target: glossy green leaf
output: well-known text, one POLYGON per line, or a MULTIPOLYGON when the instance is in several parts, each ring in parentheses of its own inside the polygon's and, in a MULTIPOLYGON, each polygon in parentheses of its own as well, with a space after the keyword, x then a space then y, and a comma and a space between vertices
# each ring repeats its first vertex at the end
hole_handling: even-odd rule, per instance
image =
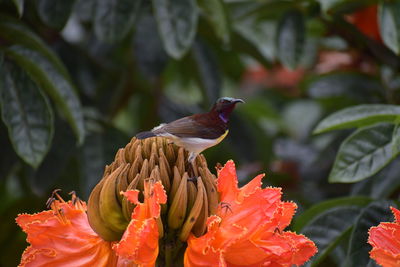
POLYGON ((76 0, 76 2, 74 6, 74 10, 73 11, 81 21, 86 22, 92 21, 97 0, 76 0))
POLYGON ((370 259, 369 254, 371 247, 367 242, 368 238, 368 232, 371 227, 379 225, 380 222, 392 221, 393 216, 389 207, 394 205, 394 203, 389 201, 377 201, 371 203, 367 206, 360 212, 359 216, 355 222, 350 238, 348 247, 346 260, 344 265, 344 267, 363 266, 367 266, 370 259))
POLYGON ((26 26, 19 21, 13 18, 2 15, 0 15, 0 36, 5 39, 13 43, 20 44, 24 45, 43 54, 53 65, 53 67, 65 77, 65 79, 71 80, 69 76, 68 72, 63 64, 56 54, 43 42, 43 40, 34 33, 26 26))
POLYGON ((391 124, 379 124, 368 127, 361 128, 347 138, 341 145, 337 154, 334 165, 329 176, 329 181, 333 183, 334 182, 351 183, 359 181, 369 177, 376 173, 389 163, 393 159, 395 155, 392 148, 392 135, 395 127, 391 124))
POLYGON ((394 192, 400 188, 400 180, 398 176, 400 172, 400 158, 395 158, 391 163, 376 174, 360 182, 356 183, 352 186, 351 195, 365 195, 375 199, 382 199, 389 198, 394 192))
POLYGON ((314 133, 321 133, 333 130, 343 129, 348 128, 365 126, 380 122, 395 122, 400 116, 400 106, 395 105, 375 104, 367 104, 347 108, 334 113, 330 115, 321 121, 315 128, 314 133))
POLYGON ((320 119, 322 111, 321 106, 317 102, 310 100, 296 100, 298 101, 293 101, 288 104, 283 111, 283 114, 282 114, 285 125, 290 136, 294 137, 296 139, 304 139, 309 136, 312 129, 316 122, 320 119))
POLYGON ((25 69, 30 76, 35 81, 43 88, 44 88, 54 101, 60 108, 73 129, 78 139, 79 145, 83 142, 85 134, 83 116, 79 99, 71 82, 64 77, 57 69, 52 62, 52 61, 37 51, 21 45, 15 45, 5 50, 6 54, 13 58, 21 67, 25 69))
POLYGON ((206 44, 199 41, 196 41, 193 46, 192 52, 201 86, 204 92, 205 97, 209 105, 210 105, 217 99, 221 96, 220 92, 222 85, 221 74, 218 70, 218 66, 217 61, 215 55, 211 49, 206 44))
POLYGON ((318 0, 321 6, 321 9, 325 12, 330 14, 335 13, 351 13, 351 11, 355 11, 359 8, 373 4, 377 2, 377 0, 365 0, 361 1, 345 0, 318 0))
POLYGON ((362 207, 368 205, 372 200, 371 198, 360 196, 355 196, 353 197, 346 197, 329 200, 323 202, 315 205, 310 208, 304 212, 299 216, 295 217, 295 221, 292 225, 293 230, 297 232, 301 231, 304 227, 306 225, 312 220, 313 220, 318 216, 324 212, 330 209, 335 207, 346 206, 357 206, 362 207))
POLYGON ((80 173, 81 174, 80 185, 82 193, 82 198, 87 199, 95 185, 98 183, 102 176, 104 171, 104 165, 108 163, 104 160, 104 141, 101 134, 92 134, 88 136, 87 140, 84 144, 80 149, 79 157, 80 173))
POLYGON ((18 13, 20 17, 23 15, 24 7, 24 0, 13 0, 15 6, 16 6, 18 13))
POLYGON ((97 0, 94 13, 94 28, 96 36, 101 40, 109 42, 116 42, 122 40, 129 32, 132 28, 134 24, 136 16, 140 6, 141 0, 115 0, 111 1, 107 0, 97 0))
POLYGON ((154 14, 157 21, 160 36, 166 51, 170 56, 176 59, 180 59, 186 53, 193 43, 197 28, 198 17, 199 15, 198 8, 195 0, 152 0, 154 14))
POLYGON ((345 239, 350 232, 356 219, 362 208, 358 206, 341 206, 337 207, 334 207, 321 213, 313 219, 305 226, 301 232, 315 243, 318 249, 318 253, 312 258, 311 266, 317 266, 341 241, 345 239))
POLYGON ((92 119, 88 119, 90 124, 94 124, 101 129, 101 133, 97 131, 91 131, 84 144, 79 148, 79 167, 80 177, 79 182, 81 194, 83 199, 87 199, 95 185, 99 182, 103 174, 105 165, 114 160, 115 154, 115 148, 124 147, 130 138, 118 130, 106 125, 99 125, 99 122, 92 119))
POLYGON ((55 120, 54 135, 53 143, 47 155, 40 166, 34 171, 30 168, 25 170, 27 174, 28 181, 27 181, 35 194, 40 195, 47 196, 49 192, 55 188, 60 188, 65 192, 69 192, 72 190, 77 190, 78 188, 77 178, 79 177, 77 168, 71 164, 75 163, 71 159, 78 149, 75 144, 75 139, 72 131, 69 126, 65 121, 55 120), (62 183, 63 177, 67 177, 66 182, 62 183))
POLYGON ((395 128, 393 134, 393 139, 392 146, 393 152, 394 154, 398 154, 400 151, 400 125, 398 120, 397 118, 395 128))
POLYGON ((277 44, 278 56, 282 64, 286 67, 290 69, 294 69, 297 67, 302 55, 304 49, 305 39, 305 24, 304 19, 302 13, 295 11, 290 11, 284 15, 278 27, 277 36, 277 44))
POLYGON ((379 6, 378 15, 380 31, 382 38, 384 42, 391 50, 397 54, 400 54, 400 3, 395 1, 383 1, 379 6))
POLYGON ((345 0, 318 0, 319 4, 320 3, 322 10, 326 12, 327 11, 333 8, 341 3, 345 2, 345 0))
POLYGON ((46 24, 57 29, 62 29, 65 25, 71 13, 75 0, 39 0, 37 4, 38 4, 38 13, 42 21, 46 24))
POLYGON ((382 98, 383 87, 377 79, 371 76, 355 72, 334 72, 318 76, 307 81, 305 85, 309 95, 314 98, 321 99, 340 97, 347 97, 351 99, 362 101, 374 101, 376 102, 382 98))
POLYGON ((230 22, 228 17, 228 13, 226 9, 225 4, 222 0, 204 0, 198 2, 202 10, 202 13, 209 22, 218 38, 224 42, 224 44, 229 44, 230 40, 230 22))
POLYGON ((9 137, 17 154, 27 163, 35 168, 39 166, 50 147, 53 134, 53 113, 47 99, 38 87, 29 77, 24 71, 12 63, 4 62, 0 68, 0 73, 3 73, 0 77, 0 105, 3 120, 8 129, 9 137))
POLYGON ((154 17, 149 14, 144 15, 142 14, 138 19, 135 24, 136 29, 134 34, 133 43, 133 51, 135 56, 135 60, 139 70, 150 80, 154 80, 158 78, 164 69, 169 59, 165 51, 164 51, 162 43, 157 32, 157 26, 154 17))
POLYGON ((238 40, 234 40, 238 43, 233 43, 235 49, 241 52, 245 52, 253 57, 258 61, 268 67, 271 64, 268 62, 275 60, 276 54, 276 49, 274 39, 270 37, 276 34, 277 27, 277 23, 273 21, 259 21, 249 18, 251 19, 241 20, 234 23, 234 28, 236 33, 234 36, 240 35, 241 38, 238 40), (248 42, 248 45, 245 43, 248 42))

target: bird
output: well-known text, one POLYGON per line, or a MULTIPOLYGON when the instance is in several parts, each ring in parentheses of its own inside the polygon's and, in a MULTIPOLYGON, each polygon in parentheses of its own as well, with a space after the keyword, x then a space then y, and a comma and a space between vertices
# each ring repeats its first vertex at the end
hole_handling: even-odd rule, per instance
POLYGON ((149 131, 140 132, 136 136, 137 139, 144 139, 152 137, 164 137, 170 140, 170 142, 175 144, 189 151, 188 163, 193 163, 198 154, 208 148, 216 145, 222 141, 227 135, 229 131, 228 128, 229 119, 230 115, 237 103, 244 103, 243 99, 239 99, 230 97, 220 97, 215 103, 209 112, 205 113, 191 115, 168 123, 163 123, 149 131))

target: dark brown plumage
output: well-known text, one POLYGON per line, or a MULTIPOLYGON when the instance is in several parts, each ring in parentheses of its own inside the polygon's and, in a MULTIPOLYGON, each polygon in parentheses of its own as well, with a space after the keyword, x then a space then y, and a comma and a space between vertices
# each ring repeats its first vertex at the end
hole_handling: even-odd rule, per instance
POLYGON ((243 103, 244 101, 240 99, 236 99, 227 97, 224 97, 217 100, 217 101, 209 112, 200 114, 196 114, 176 120, 167 124, 162 124, 159 126, 154 128, 150 131, 142 132, 135 135, 139 139, 143 139, 156 136, 162 136, 170 139, 176 144, 185 148, 191 152, 191 160, 193 160, 198 153, 211 146, 218 144, 225 137, 228 132, 228 127, 229 117, 234 108, 237 103, 243 103))

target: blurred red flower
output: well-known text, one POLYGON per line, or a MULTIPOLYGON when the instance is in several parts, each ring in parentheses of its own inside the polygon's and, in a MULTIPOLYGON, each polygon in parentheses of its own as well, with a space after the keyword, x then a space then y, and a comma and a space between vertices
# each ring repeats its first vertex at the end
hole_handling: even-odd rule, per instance
POLYGON ((348 15, 348 20, 352 23, 364 34, 372 39, 382 42, 381 38, 378 24, 377 11, 377 5, 372 5, 361 9, 354 13, 349 16, 348 15))
POLYGON ((218 189, 221 201, 217 214, 208 218, 206 235, 196 238, 192 233, 188 240, 188 247, 186 251, 184 261, 186 266, 284 266, 301 265, 317 252, 317 248, 313 242, 304 236, 291 232, 283 231, 289 224, 297 207, 294 202, 281 202, 281 188, 261 188, 261 181, 264 175, 259 175, 246 185, 239 189, 234 162, 229 161, 218 173, 218 189))
POLYGON ((368 242, 373 248, 370 252, 370 257, 376 261, 376 262, 384 267, 391 267, 400 266, 400 211, 395 208, 391 207, 393 213, 395 218, 395 222, 391 223, 387 222, 382 222, 376 227, 371 227, 369 231, 369 237, 368 242))

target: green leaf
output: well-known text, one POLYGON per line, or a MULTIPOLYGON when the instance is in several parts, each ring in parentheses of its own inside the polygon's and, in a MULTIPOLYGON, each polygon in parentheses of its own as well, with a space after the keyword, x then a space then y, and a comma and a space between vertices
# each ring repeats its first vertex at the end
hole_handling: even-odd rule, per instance
POLYGON ((24 7, 24 0, 13 0, 15 6, 16 6, 18 13, 19 16, 21 17, 23 15, 24 7))
POLYGON ((340 206, 338 207, 334 207, 321 213, 312 220, 303 228, 302 233, 314 242, 318 249, 318 253, 313 257, 311 266, 317 266, 341 241, 345 239, 352 229, 353 224, 361 210, 361 207, 357 206, 340 206))
POLYGON ((276 34, 277 27, 277 23, 274 21, 259 21, 252 18, 242 20, 235 22, 234 26, 235 32, 233 36, 236 39, 233 48, 236 50, 242 51, 250 55, 267 67, 271 65, 270 62, 274 60, 276 56, 276 49, 274 39, 269 37, 276 34))
POLYGON ((225 5, 225 3, 221 0, 203 0, 198 2, 202 10, 202 13, 209 22, 219 39, 223 41, 224 44, 229 44, 230 40, 230 24, 227 11, 225 5))
POLYGON ((52 62, 54 68, 63 75, 65 79, 72 80, 69 76, 68 72, 63 64, 56 54, 35 34, 32 31, 19 21, 13 18, 4 15, 0 15, 0 36, 5 39, 13 43, 21 44, 39 52, 45 56, 48 60, 52 62))
POLYGON ((298 140, 304 139, 309 136, 312 129, 316 122, 320 119, 321 115, 321 106, 316 102, 312 100, 296 100, 298 101, 293 101, 288 104, 283 111, 283 119, 289 135, 298 140))
POLYGON ((93 20, 94 12, 97 0, 76 0, 76 2, 74 6, 74 11, 73 9, 74 14, 76 14, 80 21, 85 22, 90 22, 93 20))
POLYGON ((304 49, 305 39, 305 24, 304 19, 302 13, 295 11, 290 11, 284 15, 278 27, 277 38, 277 44, 278 56, 282 64, 286 67, 290 69, 294 69, 297 67, 302 55, 304 49))
POLYGON ((320 4, 321 5, 321 9, 325 12, 333 8, 339 4, 345 2, 345 0, 317 0, 320 4))
POLYGON ((140 6, 141 0, 115 0, 111 1, 107 0, 97 0, 94 13, 94 28, 96 36, 101 40, 109 42, 116 42, 122 40, 129 32, 132 28, 134 24, 136 16, 140 6))
POLYGON ((62 29, 65 25, 71 13, 75 0, 38 0, 38 13, 42 21, 49 26, 53 27, 57 29, 62 29))
POLYGON ((166 52, 172 57, 176 59, 182 58, 192 44, 197 30, 198 14, 199 16, 198 8, 195 0, 152 0, 154 14, 157 21, 159 32, 166 52))
MULTIPOLYGON (((393 152, 394 154, 398 154, 400 151, 400 124, 396 124, 393 134, 393 143, 392 141, 393 148, 392 146, 393 152)), ((400 118, 397 118, 396 123, 399 123, 398 120, 400 118)))
POLYGON ((333 167, 329 176, 329 182, 353 183, 369 177, 376 173, 389 163, 393 159, 395 155, 392 148, 392 136, 394 128, 393 124, 379 124, 368 127, 362 128, 351 135, 341 144, 333 167))
POLYGON ((358 206, 362 207, 368 205, 372 200, 371 198, 360 196, 353 197, 348 197, 338 198, 326 201, 313 206, 307 210, 299 216, 295 217, 295 221, 292 225, 293 230, 297 232, 302 230, 310 221, 314 219, 322 213, 332 208, 342 206, 358 206))
POLYGON ((369 229, 373 226, 377 226, 381 222, 392 221, 392 214, 390 208, 394 203, 390 201, 377 201, 371 203, 362 210, 357 219, 354 226, 350 237, 345 264, 344 265, 345 267, 360 266, 367 266, 370 259, 369 254, 370 249, 371 251, 371 246, 367 243, 368 239, 368 233, 369 229))
POLYGON ((384 1, 379 5, 378 16, 380 31, 382 38, 384 42, 391 50, 397 54, 400 54, 400 3, 395 1, 390 2, 384 1))
POLYGON ((164 69, 169 59, 168 55, 166 53, 163 48, 162 42, 157 33, 157 26, 154 17, 149 14, 141 14, 138 18, 135 24, 136 29, 134 34, 133 41, 133 50, 135 57, 135 61, 140 72, 144 74, 149 80, 154 80, 158 78, 164 69))
POLYGON ((28 168, 25 170, 31 190, 37 195, 48 195, 49 191, 55 188, 61 188, 67 192, 67 190, 77 190, 77 179, 79 175, 76 168, 72 165, 77 163, 71 159, 78 149, 74 144, 75 141, 74 136, 69 126, 65 121, 55 120, 54 135, 53 143, 47 155, 40 166, 35 170, 28 168), (63 176, 68 178, 66 183, 62 185, 63 176))
POLYGON ((89 195, 94 187, 99 181, 100 177, 102 177, 104 169, 104 165, 106 164, 104 157, 104 141, 101 134, 97 133, 98 134, 90 134, 87 139, 87 140, 80 149, 79 158, 80 171, 81 177, 80 182, 80 186, 82 194, 82 197, 88 199, 89 195))
POLYGON ((321 6, 322 11, 323 11, 330 14, 335 13, 351 13, 356 11, 357 10, 369 5, 376 4, 377 0, 365 0, 361 1, 345 0, 318 0, 321 6))
POLYGON ((398 175, 400 172, 400 158, 396 158, 387 166, 380 171, 375 175, 368 178, 360 182, 356 183, 352 186, 351 195, 365 195, 370 197, 374 199, 384 199, 390 197, 395 191, 399 189, 400 185, 400 179, 398 179, 398 175))
POLYGON ((313 133, 321 133, 333 130, 344 129, 348 128, 365 126, 380 122, 395 122, 399 118, 400 114, 400 106, 395 105, 375 104, 366 104, 347 108, 334 113, 330 115, 326 118, 321 121, 316 127, 313 133))
POLYGON ((13 64, 4 62, 0 68, 1 75, 0 78, 0 105, 2 113, 2 118, 8 129, 10 139, 17 154, 27 163, 35 168, 39 166, 49 149, 53 135, 53 113, 46 97, 37 86, 22 69, 13 64))
POLYGON ((220 93, 222 85, 221 74, 218 70, 218 63, 216 58, 209 46, 202 42, 196 41, 193 46, 192 51, 193 57, 196 64, 196 67, 200 82, 204 93, 205 99, 208 99, 208 104, 212 104, 215 100, 220 97, 220 93))
POLYGON ((33 49, 20 45, 15 45, 5 50, 6 54, 12 58, 23 68, 24 68, 34 81, 38 83, 43 88, 44 88, 54 101, 60 108, 66 117, 66 118, 73 129, 78 139, 78 143, 82 145, 85 136, 83 116, 79 99, 71 82, 63 76, 49 59, 33 49))
MULTIPOLYGON (((79 167, 80 177, 79 181, 80 189, 83 198, 87 199, 95 185, 99 182, 103 174, 105 165, 114 160, 116 147, 124 147, 130 138, 116 129, 106 125, 97 125, 101 130, 91 131, 88 136, 84 144, 79 148, 79 167)), ((89 123, 98 124, 100 123, 89 118, 89 123)))
POLYGON ((354 72, 334 72, 318 76, 307 81, 306 86, 308 92, 311 97, 319 99, 323 99, 337 97, 341 97, 345 96, 352 99, 363 101, 378 101, 381 99, 383 90, 382 86, 378 80, 371 76, 354 72))

